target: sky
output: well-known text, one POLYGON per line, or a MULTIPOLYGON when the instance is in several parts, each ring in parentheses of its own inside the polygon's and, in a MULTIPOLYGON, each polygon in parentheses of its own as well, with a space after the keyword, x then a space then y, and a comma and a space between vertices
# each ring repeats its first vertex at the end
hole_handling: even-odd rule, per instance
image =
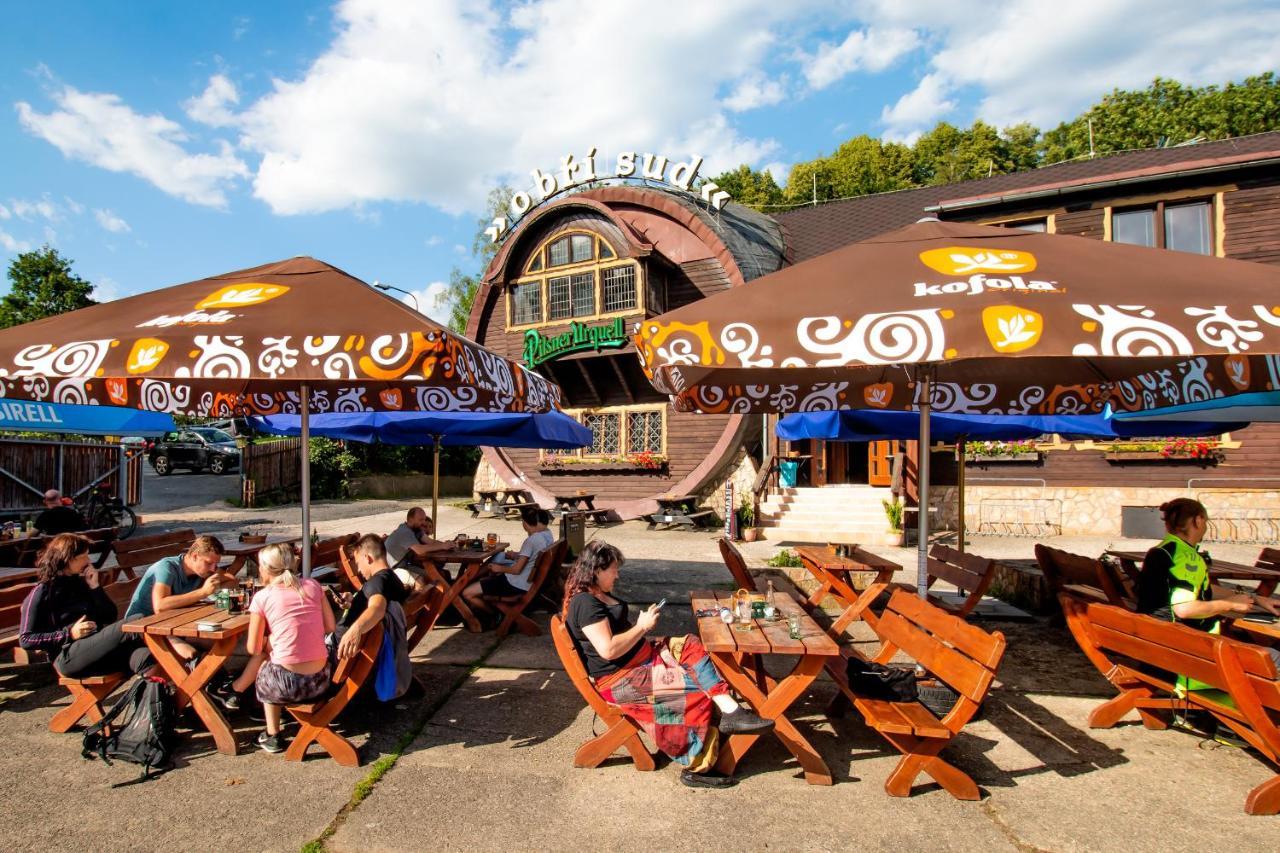
POLYGON ((556 170, 567 153, 581 159, 594 147, 603 163, 622 151, 651 152, 679 160, 702 156, 704 176, 746 163, 784 180, 790 165, 827 153, 857 133, 909 142, 941 120, 965 126, 980 118, 1000 128, 1026 120, 1046 129, 1072 117, 1114 88, 1144 88, 1156 75, 1203 86, 1280 68, 1280 4, 1277 0, 1005 2, 958 0, 644 0, 526 0, 518 3, 376 0, 179 3, 142 0, 123 2, 6 3, 0 58, 0 263, 46 243, 58 249, 104 301, 297 255, 314 255, 359 277, 412 291, 423 313, 446 316, 436 299, 453 269, 480 271, 471 246, 491 188, 530 189, 533 169, 556 170))

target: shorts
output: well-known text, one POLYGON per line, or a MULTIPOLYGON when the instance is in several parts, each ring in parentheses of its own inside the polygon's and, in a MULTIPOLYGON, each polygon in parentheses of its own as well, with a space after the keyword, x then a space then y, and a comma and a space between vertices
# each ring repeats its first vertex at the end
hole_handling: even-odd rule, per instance
POLYGON ((518 597, 523 596, 527 590, 516 587, 508 580, 507 574, 498 574, 480 579, 482 591, 484 595, 497 598, 518 597))
POLYGON ((256 694, 259 702, 280 705, 304 704, 316 701, 324 697, 329 690, 333 665, 331 658, 321 670, 313 674, 307 675, 296 673, 270 661, 263 662, 256 679, 256 694))

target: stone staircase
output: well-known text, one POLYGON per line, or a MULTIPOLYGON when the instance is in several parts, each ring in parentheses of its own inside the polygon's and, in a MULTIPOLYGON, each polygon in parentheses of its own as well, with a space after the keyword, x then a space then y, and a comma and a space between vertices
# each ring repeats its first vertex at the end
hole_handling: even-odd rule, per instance
POLYGON ((891 489, 864 485, 834 485, 820 488, 810 487, 782 489, 770 495, 761 505, 757 524, 766 540, 823 543, 827 542, 872 545, 897 544, 899 536, 891 531, 881 502, 892 498, 891 489))

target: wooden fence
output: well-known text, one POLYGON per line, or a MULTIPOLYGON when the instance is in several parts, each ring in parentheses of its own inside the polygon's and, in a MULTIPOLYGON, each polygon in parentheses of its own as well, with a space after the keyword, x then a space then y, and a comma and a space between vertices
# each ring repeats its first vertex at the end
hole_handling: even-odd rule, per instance
POLYGON ((0 513, 10 515, 41 511, 43 493, 52 487, 78 502, 83 502, 91 489, 103 484, 131 506, 142 502, 142 453, 117 444, 46 441, 0 440, 0 513))
POLYGON ((300 474, 302 443, 301 438, 292 438, 279 441, 247 445, 242 449, 241 462, 242 502, 244 507, 252 507, 265 500, 281 500, 297 497, 300 493, 300 474))

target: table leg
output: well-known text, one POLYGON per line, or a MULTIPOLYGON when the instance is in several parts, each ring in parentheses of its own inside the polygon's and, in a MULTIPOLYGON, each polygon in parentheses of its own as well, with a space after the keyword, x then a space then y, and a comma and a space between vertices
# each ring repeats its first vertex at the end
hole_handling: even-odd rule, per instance
POLYGON ((1255 590, 1255 595, 1262 597, 1271 597, 1273 594, 1277 585, 1277 579, 1272 578, 1259 581, 1255 590))
POLYGON ((237 576, 247 560, 247 555, 236 555, 230 564, 224 571, 228 574, 233 576, 237 576))
MULTIPOLYGON (((790 674, 772 686, 767 695, 756 685, 755 681, 741 666, 732 653, 710 652, 718 670, 729 684, 763 717, 775 721, 774 733, 788 750, 799 761, 808 784, 832 785, 830 770, 815 749, 785 716, 784 712, 802 695, 823 668, 824 656, 803 655, 790 674)), ((761 735, 740 734, 726 737, 717 767, 723 772, 732 773, 741 759, 761 735)))
POLYGON ((173 647, 171 638, 145 634, 145 642, 159 665, 174 685, 175 710, 179 711, 190 705, 213 737, 218 751, 230 755, 238 754, 234 733, 219 709, 207 696, 204 689, 208 682, 223 666, 235 647, 237 638, 229 637, 215 641, 213 647, 200 658, 194 670, 188 671, 184 663, 173 647))
POLYGON ((834 638, 838 639, 853 621, 864 620, 874 629, 879 619, 870 608, 872 603, 890 586, 891 571, 878 574, 876 578, 866 589, 859 593, 846 583, 838 578, 834 579, 834 593, 848 606, 832 624, 828 633, 834 638))
POLYGON ((483 627, 465 600, 460 597, 465 587, 474 581, 480 570, 482 564, 472 563, 463 567, 457 580, 450 584, 434 564, 424 561, 423 566, 428 578, 442 585, 445 591, 438 611, 442 613, 450 606, 454 607, 462 617, 469 632, 480 633, 483 627))
POLYGON ((832 589, 832 575, 821 567, 806 560, 802 560, 804 567, 812 574, 819 583, 819 588, 806 599, 800 602, 804 609, 811 614, 813 610, 819 607, 821 602, 832 589))

